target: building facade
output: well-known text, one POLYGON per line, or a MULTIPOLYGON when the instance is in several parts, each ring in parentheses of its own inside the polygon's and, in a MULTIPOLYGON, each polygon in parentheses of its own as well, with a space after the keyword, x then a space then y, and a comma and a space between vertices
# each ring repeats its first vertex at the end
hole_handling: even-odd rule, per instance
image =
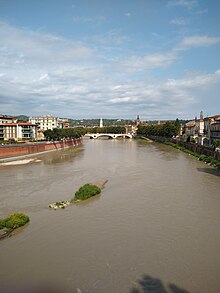
POLYGON ((3 139, 6 140, 24 141, 29 140, 37 139, 37 131, 38 125, 25 122, 16 123, 12 122, 13 123, 4 123, 3 126, 3 139))
POLYGON ((200 118, 199 119, 195 118, 194 120, 190 121, 184 125, 183 132, 183 136, 185 141, 187 138, 194 139, 196 143, 203 145, 203 144, 211 146, 215 140, 220 139, 220 115, 211 116, 203 118, 203 113, 201 110, 200 114, 200 118))
POLYGON ((0 114, 0 140, 4 140, 4 135, 5 137, 4 132, 5 132, 4 129, 4 125, 8 123, 16 123, 17 121, 17 119, 15 117, 6 115, 0 114))
POLYGON ((55 128, 67 128, 69 127, 69 123, 68 119, 62 118, 58 118, 54 116, 49 115, 47 116, 42 116, 34 117, 30 117, 29 120, 30 123, 39 125, 39 129, 44 131, 45 130, 51 130, 55 128))
POLYGON ((0 114, 0 125, 1 125, 5 123, 10 123, 15 122, 16 124, 17 120, 16 118, 12 116, 4 115, 0 114))
POLYGON ((210 138, 211 144, 216 140, 220 140, 220 116, 218 116, 218 118, 217 116, 211 124, 210 122, 210 138))
POLYGON ((183 133, 186 138, 189 137, 193 137, 193 139, 196 133, 196 124, 195 120, 193 120, 188 122, 184 125, 184 128, 183 133))

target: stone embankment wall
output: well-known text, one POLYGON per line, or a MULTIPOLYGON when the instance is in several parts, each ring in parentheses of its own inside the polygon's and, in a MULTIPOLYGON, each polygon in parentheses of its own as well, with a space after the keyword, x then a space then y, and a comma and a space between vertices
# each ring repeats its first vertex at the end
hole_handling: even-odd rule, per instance
POLYGON ((155 141, 162 142, 168 141, 179 145, 199 154, 212 157, 220 161, 220 152, 218 151, 214 151, 212 148, 196 144, 197 143, 191 143, 179 141, 175 139, 156 136, 149 136, 147 137, 155 141))
POLYGON ((0 146, 0 159, 12 157, 14 157, 26 155, 48 151, 65 148, 68 147, 73 147, 78 145, 82 143, 82 139, 74 139, 70 140, 61 141, 49 142, 45 142, 31 143, 8 145, 0 146))

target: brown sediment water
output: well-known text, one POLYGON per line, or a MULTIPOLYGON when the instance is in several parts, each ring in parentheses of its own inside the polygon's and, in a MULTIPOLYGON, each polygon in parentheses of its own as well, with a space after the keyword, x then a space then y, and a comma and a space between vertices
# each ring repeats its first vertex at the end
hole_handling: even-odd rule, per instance
POLYGON ((220 218, 219 214, 220 202, 220 177, 216 170, 188 155, 166 145, 127 139, 129 140, 85 140, 81 151, 75 153, 67 150, 35 156, 38 162, 33 161, 25 165, 0 165, 0 218, 14 212, 23 212, 29 215, 30 223, 10 237, 0 241, 0 284, 6 286, 21 286, 25 284, 48 284, 70 289, 71 292, 114 293, 150 292, 149 285, 156 282, 158 292, 175 292, 170 283, 191 293, 220 293, 220 280, 219 276, 220 262, 220 218), (88 182, 97 182, 101 177, 108 180, 100 196, 92 198, 80 204, 56 211, 48 209, 49 203, 72 198, 79 187, 88 182))

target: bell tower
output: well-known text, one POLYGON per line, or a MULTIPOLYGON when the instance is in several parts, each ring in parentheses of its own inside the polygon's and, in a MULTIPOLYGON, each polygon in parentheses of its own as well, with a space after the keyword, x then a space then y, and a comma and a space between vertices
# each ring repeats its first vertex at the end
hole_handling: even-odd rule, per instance
POLYGON ((140 118, 138 114, 137 117, 136 124, 137 126, 140 125, 140 118))

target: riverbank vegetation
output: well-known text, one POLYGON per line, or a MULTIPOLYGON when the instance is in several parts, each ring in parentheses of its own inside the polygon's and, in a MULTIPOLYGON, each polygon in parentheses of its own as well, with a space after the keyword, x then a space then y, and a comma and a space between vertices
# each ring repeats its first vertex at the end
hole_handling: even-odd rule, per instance
POLYGON ((176 136, 179 134, 180 124, 179 120, 177 118, 176 121, 168 121, 163 124, 151 125, 139 125, 138 127, 137 134, 140 136, 158 136, 171 138, 170 137, 176 136))
POLYGON ((218 148, 220 148, 220 139, 216 139, 215 141, 214 139, 213 146, 214 150, 218 148))
POLYGON ((55 128, 52 130, 49 129, 44 132, 44 137, 45 135, 46 140, 53 141, 51 140, 55 141, 63 139, 74 139, 79 138, 85 134, 86 132, 87 131, 83 128, 81 127, 78 127, 74 128, 66 128, 58 129, 60 128, 55 128))
POLYGON ((98 186, 91 184, 88 183, 79 188, 79 189, 75 194, 74 198, 70 201, 73 203, 77 201, 85 200, 91 197, 101 193, 101 189, 98 186))
POLYGON ((220 169, 220 161, 213 158, 213 157, 202 155, 198 153, 192 151, 184 147, 174 143, 170 142, 166 141, 168 142, 164 142, 164 144, 171 146, 186 153, 198 158, 199 160, 211 165, 220 169))

